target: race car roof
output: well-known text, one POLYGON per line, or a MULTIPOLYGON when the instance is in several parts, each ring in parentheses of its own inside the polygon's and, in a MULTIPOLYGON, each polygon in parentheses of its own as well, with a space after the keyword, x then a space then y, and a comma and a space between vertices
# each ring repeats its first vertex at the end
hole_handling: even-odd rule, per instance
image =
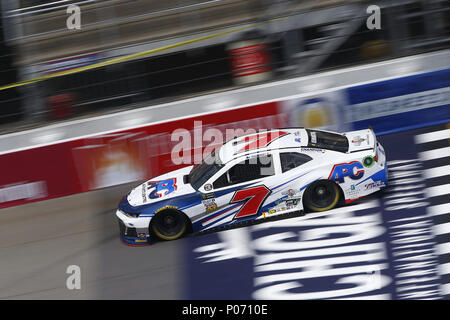
POLYGON ((249 133, 238 137, 226 142, 221 148, 220 146, 219 155, 220 159, 224 164, 240 156, 256 152, 274 150, 284 148, 300 147, 308 145, 308 134, 304 128, 290 128, 288 129, 276 129, 249 133))

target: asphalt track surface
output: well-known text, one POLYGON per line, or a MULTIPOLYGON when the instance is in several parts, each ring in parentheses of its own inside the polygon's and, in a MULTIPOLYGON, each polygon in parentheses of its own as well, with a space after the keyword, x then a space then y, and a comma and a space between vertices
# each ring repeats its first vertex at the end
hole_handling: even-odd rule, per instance
MULTIPOLYGON (((133 183, 91 192, 0 210, 0 299, 183 299, 183 289, 189 276, 189 265, 184 252, 191 242, 199 241, 189 237, 174 241, 160 242, 148 247, 129 247, 121 243, 118 236, 118 227, 115 215, 115 209, 119 200, 129 189, 139 183, 133 183), (69 265, 78 265, 81 270, 81 290, 67 290, 66 281, 69 276, 66 272, 69 265)), ((448 165, 446 156, 438 166, 448 165)), ((194 237, 208 237, 207 234, 194 237)), ((447 184, 448 180, 438 183, 447 184)), ((389 158, 390 150, 386 150, 389 158)), ((365 202, 363 198, 359 203, 365 202)), ((395 138, 395 134, 389 136, 395 138)))
POLYGON ((0 299, 176 299, 181 279, 176 278, 183 266, 177 258, 177 248, 181 241, 163 242, 151 247, 138 248, 123 245, 118 239, 118 226, 115 217, 115 209, 119 200, 133 185, 128 184, 112 188, 1 210, 0 219, 0 299), (69 276, 66 272, 69 265, 79 265, 81 272, 81 290, 67 290, 66 281, 69 276))

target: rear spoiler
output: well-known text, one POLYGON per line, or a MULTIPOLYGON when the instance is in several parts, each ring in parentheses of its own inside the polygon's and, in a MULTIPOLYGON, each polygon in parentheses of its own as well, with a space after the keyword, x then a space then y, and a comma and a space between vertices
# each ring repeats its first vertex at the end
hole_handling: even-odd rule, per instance
POLYGON ((351 153, 356 152, 367 151, 371 150, 376 151, 377 147, 377 140, 373 130, 370 126, 368 129, 364 129, 347 132, 345 134, 348 140, 348 152, 351 153))

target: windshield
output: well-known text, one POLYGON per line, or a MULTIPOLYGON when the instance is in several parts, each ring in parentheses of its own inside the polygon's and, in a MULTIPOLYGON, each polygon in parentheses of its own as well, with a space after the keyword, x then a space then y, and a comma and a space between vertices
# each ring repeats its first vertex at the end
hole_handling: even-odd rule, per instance
POLYGON ((189 174, 189 178, 188 180, 192 187, 197 190, 210 178, 216 173, 224 166, 221 162, 218 156, 214 150, 208 158, 204 160, 202 164, 194 166, 189 174))
POLYGON ((321 131, 315 130, 311 130, 307 129, 308 137, 308 146, 313 147, 331 150, 342 152, 348 152, 348 139, 344 136, 339 134, 321 131))

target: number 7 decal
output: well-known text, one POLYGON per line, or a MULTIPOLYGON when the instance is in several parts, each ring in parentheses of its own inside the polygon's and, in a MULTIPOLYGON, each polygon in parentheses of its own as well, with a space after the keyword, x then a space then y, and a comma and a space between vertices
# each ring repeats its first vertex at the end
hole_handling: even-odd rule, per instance
POLYGON ((236 191, 231 200, 229 204, 246 200, 246 202, 238 212, 234 218, 241 218, 246 217, 257 214, 261 206, 266 198, 270 193, 272 191, 265 186, 263 184, 262 186, 252 187, 253 188, 244 189, 236 191))

